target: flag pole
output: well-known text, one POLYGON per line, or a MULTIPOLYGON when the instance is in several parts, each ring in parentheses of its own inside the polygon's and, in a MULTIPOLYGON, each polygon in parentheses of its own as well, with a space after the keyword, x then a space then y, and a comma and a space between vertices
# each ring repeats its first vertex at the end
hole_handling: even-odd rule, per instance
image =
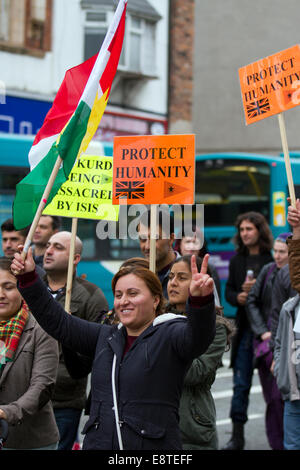
POLYGON ((279 113, 278 116, 280 131, 283 150, 286 170, 287 177, 288 183, 289 193, 291 200, 291 205, 296 208, 296 201, 294 185, 292 175, 289 153, 287 140, 286 131, 284 118, 282 113, 279 113))
POLYGON ((49 196, 55 180, 59 170, 62 163, 62 157, 58 156, 47 184, 44 191, 34 218, 32 223, 23 248, 22 257, 25 261, 27 253, 32 242, 33 236, 43 211, 47 203, 47 200, 49 196))
POLYGON ((153 203, 150 207, 150 249, 149 264, 149 268, 152 272, 156 273, 156 238, 157 220, 156 222, 157 216, 157 205, 153 203))
POLYGON ((72 289, 72 285, 74 270, 74 259, 75 249, 76 237, 78 222, 78 218, 72 218, 72 228, 71 235, 70 248, 69 259, 68 268, 67 283, 66 290, 65 307, 65 311, 71 314, 70 309, 71 295, 72 289))

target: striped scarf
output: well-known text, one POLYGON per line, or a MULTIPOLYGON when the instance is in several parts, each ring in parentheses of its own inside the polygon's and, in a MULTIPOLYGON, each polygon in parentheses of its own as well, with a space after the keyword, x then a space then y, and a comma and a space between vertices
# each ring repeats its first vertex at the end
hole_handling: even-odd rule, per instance
POLYGON ((23 301, 20 309, 18 313, 7 321, 0 321, 0 370, 8 362, 13 361, 18 345, 21 336, 28 317, 29 310, 27 304, 23 301))

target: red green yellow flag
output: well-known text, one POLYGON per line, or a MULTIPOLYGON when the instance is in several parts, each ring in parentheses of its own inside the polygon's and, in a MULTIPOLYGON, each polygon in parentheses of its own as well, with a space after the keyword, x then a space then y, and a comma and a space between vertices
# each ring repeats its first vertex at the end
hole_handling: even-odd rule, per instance
POLYGON ((62 158, 63 164, 59 171, 47 201, 48 205, 62 184, 66 181, 75 161, 87 148, 98 127, 106 106, 121 53, 124 35, 127 0, 120 0, 111 24, 98 54, 81 64, 67 71, 53 103, 34 141, 29 153, 30 173, 16 186, 16 195, 13 206, 13 217, 15 229, 19 230, 31 224, 34 217, 53 168, 58 157, 62 158))

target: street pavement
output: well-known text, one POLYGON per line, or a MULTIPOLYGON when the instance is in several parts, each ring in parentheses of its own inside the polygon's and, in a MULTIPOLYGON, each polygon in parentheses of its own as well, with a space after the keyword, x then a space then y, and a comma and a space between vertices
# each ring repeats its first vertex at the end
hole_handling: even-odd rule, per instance
MULTIPOLYGON (((219 441, 219 447, 220 449, 227 443, 231 436, 232 425, 229 416, 230 406, 232 394, 232 369, 228 369, 230 353, 228 352, 223 355, 223 367, 219 368, 217 374, 216 379, 212 387, 212 391, 215 402, 217 418, 217 426, 219 441)), ((257 372, 255 369, 252 383, 248 411, 248 421, 245 426, 245 450, 271 450, 266 437, 264 417, 265 411, 265 404, 257 372)))

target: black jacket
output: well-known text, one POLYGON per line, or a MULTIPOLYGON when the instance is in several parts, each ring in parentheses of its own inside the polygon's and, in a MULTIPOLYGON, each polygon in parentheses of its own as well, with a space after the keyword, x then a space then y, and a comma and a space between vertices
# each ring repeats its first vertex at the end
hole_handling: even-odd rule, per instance
POLYGON ((297 295, 297 291, 291 287, 289 268, 288 264, 281 268, 275 280, 273 287, 272 297, 271 314, 271 331, 272 335, 270 344, 273 350, 274 348, 275 340, 279 321, 279 317, 281 309, 283 305, 288 299, 297 295))
POLYGON ((246 310, 251 328, 256 338, 261 339, 262 334, 271 330, 269 325, 270 321, 273 290, 273 285, 279 270, 274 261, 264 266, 258 276, 254 285, 248 295, 246 306, 246 310))
MULTIPOLYGON (((247 255, 237 254, 230 259, 229 268, 229 275, 225 289, 225 298, 230 304, 237 307, 235 322, 236 326, 236 333, 233 338, 231 352, 231 366, 233 366, 235 361, 236 356, 240 340, 245 330, 250 329, 245 307, 238 304, 237 299, 237 295, 242 291, 241 287, 245 280, 247 269, 247 255)), ((262 267, 273 260, 271 253, 265 253, 260 255, 258 268, 254 275, 256 279, 262 267)))
POLYGON ((161 315, 138 337, 124 358, 122 359, 126 338, 126 329, 121 325, 103 325, 85 321, 67 314, 49 294, 40 280, 36 278, 28 287, 20 288, 20 292, 28 304, 32 313, 47 332, 66 346, 94 359, 91 380, 91 392, 92 396, 90 417, 83 431, 86 435, 82 449, 98 450, 103 449, 110 450, 119 448, 118 444, 113 407, 112 390, 112 366, 114 355, 116 355, 116 391, 124 450, 181 449, 178 410, 184 376, 194 358, 205 352, 215 336, 215 312, 213 295, 210 302, 199 309, 190 304, 187 318, 175 316, 168 317, 161 315))
MULTIPOLYGON (((108 304, 101 289, 93 283, 74 276, 72 287, 70 309, 72 315, 91 322, 97 322, 100 313, 104 309, 108 309, 108 304)), ((64 361, 64 355, 60 346, 60 354, 59 365, 53 400, 53 408, 67 408, 84 409, 86 401, 87 374, 76 378, 71 376, 64 361)), ((61 296, 56 298, 56 302, 63 306, 65 305, 65 291, 61 296)))

